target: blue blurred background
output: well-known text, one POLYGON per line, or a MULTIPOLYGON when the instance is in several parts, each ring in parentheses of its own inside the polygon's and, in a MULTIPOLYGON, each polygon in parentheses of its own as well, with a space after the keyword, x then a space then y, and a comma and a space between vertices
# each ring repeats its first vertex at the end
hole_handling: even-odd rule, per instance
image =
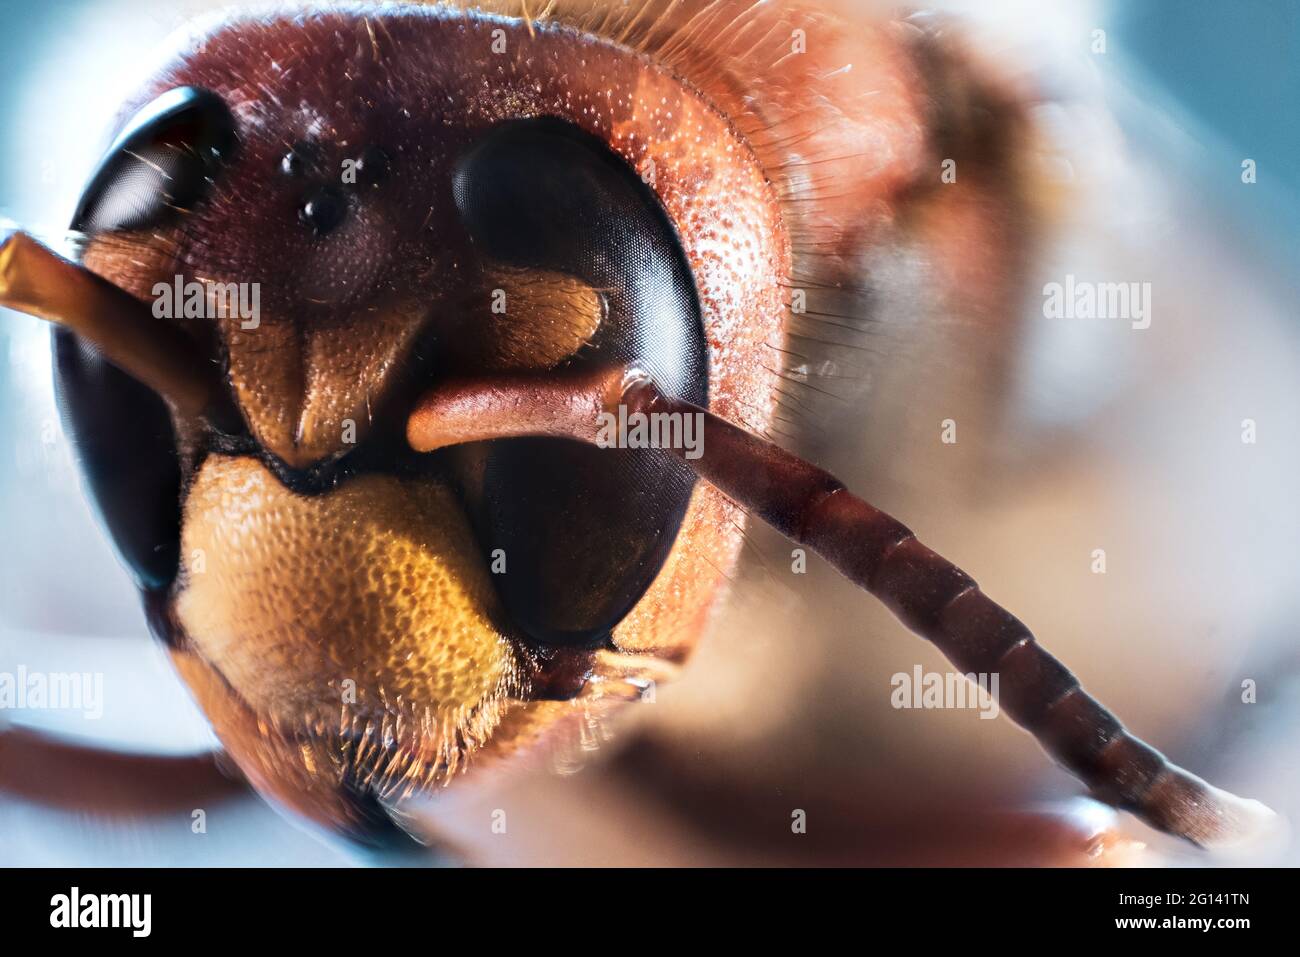
MULTIPOLYGON (((1202 138, 1203 153, 1195 171, 1200 183, 1215 206, 1293 277, 1300 276, 1300 1, 1283 0, 1129 0, 1114 4, 1108 17, 1119 52, 1138 81, 1148 83, 1153 102, 1165 106, 1175 122, 1184 122, 1192 136, 1202 138), (1243 157, 1257 160, 1258 188, 1243 191, 1233 179, 1243 157)), ((1140 142, 1143 132, 1135 123, 1127 132, 1140 142)))

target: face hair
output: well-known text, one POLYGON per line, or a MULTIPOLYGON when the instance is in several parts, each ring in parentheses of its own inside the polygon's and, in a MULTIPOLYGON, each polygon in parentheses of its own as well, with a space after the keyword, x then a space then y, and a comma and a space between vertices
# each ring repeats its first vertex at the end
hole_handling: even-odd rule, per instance
POLYGON ((86 268, 57 255, 24 232, 0 229, 0 305, 67 327, 100 350, 108 360, 162 396, 183 416, 201 417, 211 409, 219 393, 216 369, 181 331, 153 317, 148 306, 86 268))
POLYGON ((855 496, 834 476, 694 405, 664 395, 649 377, 632 369, 616 369, 450 380, 425 394, 408 420, 407 439, 418 452, 460 443, 516 436, 554 436, 596 443, 602 417, 624 407, 627 413, 703 415, 703 455, 691 459, 683 449, 671 449, 703 478, 796 543, 812 548, 857 586, 879 598, 910 629, 935 644, 963 673, 999 673, 1001 705, 1053 758, 1087 784, 1100 800, 1131 812, 1151 826, 1206 847, 1240 843, 1267 829, 1277 816, 1263 804, 1222 791, 1168 761, 1160 753, 1128 732, 1114 715, 1082 690, 1077 679, 1038 643, 1024 624, 986 596, 970 576, 919 542, 907 527, 855 496))

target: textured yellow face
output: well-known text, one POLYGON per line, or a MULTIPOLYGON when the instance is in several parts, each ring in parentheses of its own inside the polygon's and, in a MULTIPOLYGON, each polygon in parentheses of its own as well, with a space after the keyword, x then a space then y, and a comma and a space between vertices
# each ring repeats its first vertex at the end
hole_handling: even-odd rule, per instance
POLYGON ((175 612, 198 653, 239 690, 242 700, 265 720, 284 729, 308 728, 321 737, 367 737, 410 759, 400 773, 430 777, 456 759, 461 741, 485 739, 496 724, 504 701, 518 691, 520 665, 511 644, 500 634, 500 608, 461 506, 444 486, 377 475, 361 476, 327 495, 305 496, 290 492, 256 459, 211 456, 199 470, 183 514, 183 577, 175 612))
POLYGON ((211 715, 231 753, 261 789, 336 829, 358 834, 376 826, 360 795, 391 797, 445 780, 458 769, 471 743, 486 741, 521 690, 521 663, 514 646, 501 632, 496 596, 460 505, 442 485, 363 475, 329 495, 305 496, 290 492, 256 459, 212 456, 200 467, 183 515, 183 569, 174 613, 192 645, 177 661, 211 715))

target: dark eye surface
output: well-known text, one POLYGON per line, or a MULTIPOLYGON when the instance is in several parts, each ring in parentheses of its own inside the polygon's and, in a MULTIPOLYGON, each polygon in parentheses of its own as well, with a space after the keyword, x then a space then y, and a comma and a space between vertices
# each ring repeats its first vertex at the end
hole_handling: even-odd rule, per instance
MULTIPOLYGON (((522 120, 499 125, 462 160, 454 181, 455 199, 465 225, 489 256, 516 266, 554 270, 572 275, 607 294, 609 316, 574 364, 636 363, 676 396, 704 406, 707 401, 707 364, 704 334, 694 282, 674 229, 650 189, 601 143, 557 120, 522 120)), ((514 621, 538 641, 555 644, 601 641, 636 603, 664 563, 686 510, 694 483, 692 473, 668 452, 652 449, 597 449, 562 440, 523 439, 493 443, 485 469, 484 504, 478 523, 485 548, 505 550, 509 572, 496 577, 501 596, 514 621)))
POLYGON ((300 222, 309 227, 314 236, 323 236, 334 230, 343 220, 347 212, 347 199, 338 188, 327 186, 313 191, 305 200, 299 211, 300 222))
MULTIPOLYGON (((89 491, 121 557, 142 589, 159 589, 170 585, 178 567, 180 473, 171 421, 166 405, 156 394, 105 360, 96 349, 62 328, 53 331, 57 391, 65 422, 86 475, 89 491)), ((120 134, 86 188, 73 219, 72 228, 93 235, 110 231, 147 228, 163 221, 178 209, 188 209, 203 198, 222 161, 229 158, 235 146, 234 121, 223 100, 210 92, 189 86, 169 90, 140 111, 120 134)))
POLYGON ((73 220, 73 228, 91 234, 112 230, 141 229, 155 224, 176 210, 189 209, 204 196, 221 162, 232 154, 236 141, 233 117, 223 100, 211 92, 191 87, 180 87, 163 94, 139 112, 122 132, 86 188, 73 220))
POLYGON ((293 148, 283 156, 280 162, 280 169, 285 175, 297 177, 318 169, 321 161, 321 150, 317 144, 303 141, 295 144, 293 148))
POLYGON ((95 504, 118 552, 142 589, 161 589, 170 584, 178 568, 180 525, 179 493, 181 480, 171 419, 165 404, 155 393, 104 359, 95 348, 62 328, 52 333, 56 367, 56 389, 66 425, 74 444, 95 504))
POLYGON ((356 167, 356 179, 358 185, 376 187, 382 185, 388 178, 391 166, 391 160, 387 152, 380 147, 372 145, 366 148, 357 160, 356 167))

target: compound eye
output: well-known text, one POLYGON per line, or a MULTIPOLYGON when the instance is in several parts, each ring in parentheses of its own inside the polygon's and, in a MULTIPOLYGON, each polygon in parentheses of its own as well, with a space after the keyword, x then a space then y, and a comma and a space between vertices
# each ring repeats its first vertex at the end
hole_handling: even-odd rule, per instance
MULTIPOLYGON (((608 317, 572 365, 633 364, 650 372, 672 396, 707 405, 707 350, 694 279, 672 224, 649 186, 603 143, 557 119, 506 121, 493 129, 460 160, 453 185, 458 212, 477 245, 498 262, 568 274, 605 293, 608 317)), ((539 644, 586 645, 603 642, 644 593, 663 566, 685 514, 695 481, 691 471, 662 449, 596 449, 562 439, 523 439, 493 442, 483 467, 483 507, 475 518, 483 543, 508 555, 510 572, 494 579, 512 621, 539 644)))
MULTIPOLYGON (((108 362, 97 350, 63 328, 54 333, 58 396, 93 498, 119 552, 142 589, 160 591, 169 586, 178 568, 180 475, 170 415, 162 399, 108 362)), ((138 113, 117 138, 82 195, 71 228, 92 235, 109 231, 148 228, 194 206, 207 195, 214 175, 235 150, 235 122, 224 102, 210 91, 180 86, 161 95, 138 113)))
POLYGON ((178 211, 189 210, 206 196, 220 165, 232 155, 237 140, 233 116, 222 99, 210 91, 192 87, 178 87, 159 96, 136 115, 118 137, 85 190, 73 220, 73 229, 91 234, 112 230, 133 230, 153 226, 178 211))

